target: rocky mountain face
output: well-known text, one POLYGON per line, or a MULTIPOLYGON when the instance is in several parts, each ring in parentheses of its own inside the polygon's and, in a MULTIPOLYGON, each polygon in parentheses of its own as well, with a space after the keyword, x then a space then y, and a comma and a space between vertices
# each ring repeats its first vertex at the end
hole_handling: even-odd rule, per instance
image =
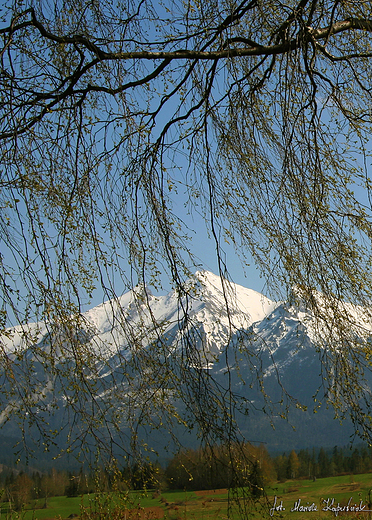
MULTIPOLYGON (((323 350, 314 346, 315 330, 314 317, 299 305, 294 306, 289 302, 275 302, 256 292, 238 285, 223 283, 219 277, 207 271, 199 271, 187 282, 184 296, 175 290, 164 296, 155 296, 139 286, 115 301, 106 302, 80 316, 78 326, 38 323, 13 329, 1 339, 4 359, 2 372, 3 384, 0 418, 7 441, 17 436, 15 422, 21 423, 24 437, 31 436, 39 443, 43 443, 37 424, 40 420, 50 430, 68 431, 69 440, 84 435, 88 444, 104 426, 106 433, 98 435, 102 444, 122 430, 132 429, 141 413, 156 443, 163 439, 167 413, 175 416, 179 406, 185 414, 175 424, 176 429, 191 429, 192 416, 196 408, 204 405, 206 410, 213 405, 198 398, 198 391, 203 392, 202 385, 211 380, 221 396, 228 388, 235 397, 237 423, 247 440, 266 443, 269 449, 287 451, 293 448, 342 445, 347 444, 353 431, 350 421, 335 421, 333 407, 327 407, 327 385, 322 370, 323 350)), ((348 310, 355 323, 362 323, 366 338, 372 329, 367 316, 359 310, 349 306, 348 310)), ((65 441, 58 433, 55 449, 63 449, 65 441)), ((190 444, 197 442, 192 435, 184 441, 190 444)))

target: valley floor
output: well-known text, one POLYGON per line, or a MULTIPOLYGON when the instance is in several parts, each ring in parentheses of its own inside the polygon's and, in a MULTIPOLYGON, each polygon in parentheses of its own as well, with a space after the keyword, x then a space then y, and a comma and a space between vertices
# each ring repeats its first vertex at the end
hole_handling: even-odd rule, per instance
POLYGON ((55 497, 48 499, 45 508, 45 501, 35 501, 27 506, 24 511, 16 513, 10 511, 6 502, 2 503, 1 516, 8 518, 20 518, 26 520, 68 519, 79 518, 83 520, 203 520, 225 520, 230 516, 234 520, 249 518, 256 520, 260 518, 287 520, 319 520, 335 518, 366 519, 372 518, 372 473, 357 475, 347 475, 310 480, 306 479, 287 481, 273 484, 266 489, 267 497, 259 500, 254 506, 243 499, 239 503, 234 500, 234 496, 225 489, 206 491, 168 491, 160 494, 153 492, 132 492, 119 495, 98 494, 87 494, 80 497, 55 497))

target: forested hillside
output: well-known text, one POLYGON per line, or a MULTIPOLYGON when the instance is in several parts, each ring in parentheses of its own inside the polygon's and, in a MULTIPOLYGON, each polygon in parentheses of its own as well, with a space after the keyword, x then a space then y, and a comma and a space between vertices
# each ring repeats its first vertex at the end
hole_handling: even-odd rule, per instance
POLYGON ((289 450, 279 455, 270 455, 264 445, 255 446, 247 443, 235 447, 234 453, 228 453, 228 448, 221 446, 210 447, 206 449, 185 450, 174 456, 164 468, 155 463, 148 463, 141 466, 137 464, 120 469, 114 468, 110 471, 100 469, 95 472, 85 471, 83 467, 75 473, 53 469, 45 473, 32 470, 21 471, 0 465, 0 485, 2 501, 10 503, 15 510, 19 510, 36 500, 42 501, 43 507, 47 507, 49 498, 64 495, 68 497, 80 496, 86 493, 135 490, 154 490, 157 494, 167 489, 196 490, 228 488, 245 485, 253 496, 258 497, 263 494, 265 487, 279 481, 294 479, 312 479, 347 474, 367 473, 372 471, 372 449, 364 446, 345 447, 341 448, 336 446, 332 450, 320 449, 289 450), (249 465, 238 464, 240 454, 251 461, 249 465), (234 466, 230 462, 231 454, 236 459, 234 466))

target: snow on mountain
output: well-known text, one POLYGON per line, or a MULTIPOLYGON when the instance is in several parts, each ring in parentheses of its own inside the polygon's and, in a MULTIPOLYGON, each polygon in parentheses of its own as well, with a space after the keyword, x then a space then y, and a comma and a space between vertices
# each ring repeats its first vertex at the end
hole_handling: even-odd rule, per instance
POLYGON ((97 346, 111 345, 113 349, 126 349, 129 343, 141 343, 144 347, 160 335, 171 334, 180 336, 190 331, 190 327, 200 329, 215 354, 225 347, 231 330, 245 329, 269 314, 278 304, 257 292, 225 281, 223 286, 221 278, 208 271, 199 271, 185 283, 186 295, 179 297, 176 289, 163 296, 155 296, 142 288, 138 288, 125 294, 116 301, 108 301, 84 313, 84 319, 95 332, 93 340, 97 346))
MULTIPOLYGON (((101 333, 112 329, 118 313, 126 313, 136 320, 139 319, 132 310, 146 312, 146 306, 150 306, 153 317, 157 322, 168 321, 175 321, 179 313, 178 297, 175 289, 166 295, 154 297, 149 291, 143 291, 135 289, 126 293, 116 301, 108 301, 86 312, 85 316, 101 333)), ((221 278, 208 271, 198 271, 193 278, 189 279, 185 285, 190 296, 189 304, 191 313, 195 314, 205 309, 207 305, 214 308, 218 306, 221 311, 226 304, 221 278)), ((235 284, 226 282, 226 297, 234 312, 245 316, 244 323, 251 323, 260 320, 275 308, 277 304, 259 293, 235 284)), ((152 320, 147 314, 148 323, 151 324, 152 320)))
MULTIPOLYGON (((140 285, 116 299, 102 303, 78 317, 78 326, 73 338, 80 355, 89 357, 91 373, 86 376, 100 379, 97 388, 100 398, 110 394, 110 385, 116 386, 116 376, 122 381, 115 387, 122 392, 118 400, 126 399, 130 395, 129 384, 136 384, 136 362, 127 380, 126 361, 142 355, 158 355, 157 368, 162 371, 161 362, 167 356, 182 357, 186 351, 189 358, 189 368, 208 368, 210 374, 217 378, 220 388, 226 388, 227 361, 233 390, 249 403, 262 409, 265 405, 258 379, 262 375, 262 384, 272 402, 282 403, 283 387, 298 401, 309 406, 322 381, 320 376, 322 352, 314 346, 315 340, 325 336, 325 327, 332 329, 332 313, 341 313, 345 319, 345 338, 358 337, 363 344, 372 333, 372 321, 368 310, 348 303, 333 301, 331 306, 322 295, 316 294, 319 312, 324 318, 322 325, 307 309, 299 290, 294 295, 295 302, 275 302, 257 292, 223 280, 209 271, 199 271, 185 283, 183 291, 175 289, 162 296, 156 296, 140 285), (193 357, 192 348, 197 355, 193 357)), ((34 359, 39 381, 33 392, 52 395, 55 382, 42 360, 50 361, 52 353, 55 363, 67 363, 67 370, 72 370, 68 361, 74 362, 76 352, 69 344, 69 338, 58 324, 33 323, 9 330, 0 340, 2 347, 10 359, 18 357, 19 373, 22 374, 24 359, 34 359), (22 351, 26 356, 18 356, 22 351)), ((270 439, 271 426, 253 422, 250 417, 241 426, 253 438, 258 434, 262 440, 270 439)), ((298 427, 314 420, 309 412, 298 418, 298 427)), ((147 379, 138 382, 142 389, 137 396, 145 395, 147 379)), ((330 411, 327 417, 316 414, 329 426, 333 419, 330 411)))
MULTIPOLYGON (((226 281, 222 282, 220 277, 208 271, 199 271, 186 282, 184 294, 180 297, 176 289, 163 296, 154 296, 149 290, 139 286, 115 299, 107 301, 87 311, 74 322, 75 317, 71 317, 73 325, 80 329, 79 341, 85 343, 98 357, 107 359, 120 352, 121 356, 130 357, 137 348, 144 348, 159 337, 167 335, 173 339, 175 344, 192 331, 197 331, 206 341, 205 347, 210 353, 212 357, 217 355, 227 344, 232 333, 236 330, 246 329, 269 314, 278 304, 257 292, 226 281)), ((15 327, 0 339, 5 351, 10 355, 28 350, 30 346, 43 350, 53 350, 54 356, 69 356, 70 349, 62 328, 55 324, 48 324, 40 322, 15 327)))
MULTIPOLYGON (((154 296, 149 290, 139 286, 117 298, 103 303, 87 311, 80 317, 79 326, 82 331, 78 339, 90 345, 91 349, 106 359, 118 353, 131 357, 134 349, 143 348, 166 334, 175 343, 193 330, 206 340, 204 347, 211 352, 211 360, 222 351, 236 332, 249 330, 255 334, 255 348, 262 351, 267 350, 272 358, 292 357, 302 349, 308 348, 325 333, 326 319, 322 324, 310 314, 302 303, 300 290, 294 295, 298 302, 295 306, 285 302, 275 302, 255 291, 227 281, 208 271, 197 271, 185 284, 182 297, 176 288, 163 296, 154 296)), ((1 338, 2 347, 9 353, 27 350, 32 343, 42 349, 48 349, 53 342, 63 346, 62 332, 56 333, 56 327, 43 323, 32 323, 14 328, 1 338)), ((336 302, 330 307, 321 294, 315 294, 321 315, 332 317, 332 313, 338 312, 346 317, 349 334, 367 337, 372 333, 372 321, 370 313, 366 309, 343 302, 336 302)), ((66 344, 65 356, 70 352, 66 344)), ((57 355, 63 355, 63 350, 57 355)))

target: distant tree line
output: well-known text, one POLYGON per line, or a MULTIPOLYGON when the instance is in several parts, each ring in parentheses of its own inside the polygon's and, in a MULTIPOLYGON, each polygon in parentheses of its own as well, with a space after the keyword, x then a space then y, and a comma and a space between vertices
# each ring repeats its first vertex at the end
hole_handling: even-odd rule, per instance
POLYGON ((269 454, 264 445, 256 446, 245 444, 243 450, 248 453, 249 465, 241 465, 238 473, 234 472, 229 464, 223 447, 205 450, 200 449, 183 451, 174 457, 169 463, 165 472, 168 485, 174 489, 215 489, 237 485, 253 485, 263 486, 270 482, 290 479, 305 478, 311 479, 346 474, 368 473, 372 471, 372 449, 364 446, 354 446, 353 448, 336 446, 332 449, 321 448, 295 450, 275 456, 269 454))
POLYGON ((256 446, 246 443, 228 449, 224 446, 218 446, 205 448, 184 450, 178 454, 169 462, 165 473, 167 482, 170 488, 194 490, 205 489, 214 489, 247 486, 251 488, 251 493, 256 496, 261 494, 265 485, 276 478, 276 474, 273 462, 265 446, 256 446))
POLYGON ((327 450, 323 448, 310 450, 306 449, 299 450, 298 453, 293 450, 288 454, 284 454, 273 457, 273 461, 278 481, 293 478, 311 478, 332 476, 344 474, 349 474, 366 473, 372 471, 372 448, 363 446, 355 446, 352 448, 341 448, 337 446, 327 450))
POLYGON ((84 474, 82 471, 75 475, 69 472, 53 469, 47 473, 43 473, 36 471, 17 471, 5 468, 0 475, 1 496, 2 502, 7 502, 11 504, 12 508, 19 511, 32 500, 39 500, 42 507, 47 507, 47 502, 50 497, 57 496, 77 496, 94 491, 94 482, 92 477, 84 474))
POLYGON ((11 503, 13 509, 20 510, 33 500, 39 500, 39 507, 47 507, 47 502, 50 497, 63 495, 70 497, 102 491, 154 489, 159 492, 165 489, 200 490, 207 489, 216 489, 245 486, 250 488, 251 495, 257 497, 261 495, 265 486, 271 482, 302 478, 312 479, 345 474, 352 474, 372 472, 372 448, 361 446, 350 448, 336 446, 332 449, 303 449, 273 456, 268 451, 264 445, 256 446, 247 443, 233 447, 217 446, 205 448, 183 450, 175 455, 163 469, 158 463, 131 464, 121 470, 109 471, 102 469, 87 473, 82 470, 75 473, 53 469, 47 473, 18 471, 3 466, 0 475, 1 501, 11 503))
POLYGON ((13 510, 19 511, 32 502, 38 502, 38 508, 42 507, 46 508, 48 504, 48 499, 55 496, 75 497, 90 493, 117 491, 152 489, 159 489, 165 487, 165 472, 159 465, 148 462, 144 464, 135 464, 126 467, 122 470, 109 471, 101 468, 87 472, 82 469, 76 472, 61 471, 54 469, 48 472, 30 471, 19 471, 2 465, 0 471, 0 496, 1 502, 8 502, 13 510))

